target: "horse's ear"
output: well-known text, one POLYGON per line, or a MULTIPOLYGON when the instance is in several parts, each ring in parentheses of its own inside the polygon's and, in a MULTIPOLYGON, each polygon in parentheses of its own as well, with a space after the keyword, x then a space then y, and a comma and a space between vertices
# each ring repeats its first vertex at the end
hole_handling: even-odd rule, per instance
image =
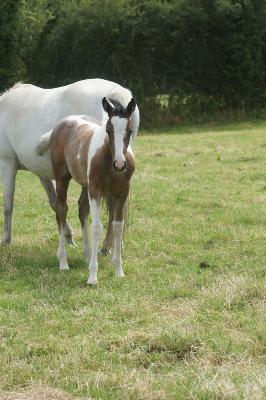
POLYGON ((106 98, 105 96, 102 100, 102 104, 104 109, 108 114, 109 116, 110 114, 113 110, 113 107, 112 106, 106 98))
POLYGON ((129 115, 131 115, 134 111, 136 106, 136 102, 134 98, 132 98, 128 104, 126 110, 129 115))

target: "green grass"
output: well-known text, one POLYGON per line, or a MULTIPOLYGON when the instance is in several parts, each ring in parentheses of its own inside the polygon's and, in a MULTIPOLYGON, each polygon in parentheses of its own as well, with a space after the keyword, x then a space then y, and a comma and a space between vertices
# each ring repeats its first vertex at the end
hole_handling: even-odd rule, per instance
POLYGON ((81 249, 81 235, 77 215, 77 202, 79 186, 71 184, 69 199, 69 219, 74 229, 78 249, 68 249, 71 271, 59 272, 56 255, 57 233, 55 218, 47 203, 45 195, 36 177, 28 173, 18 173, 13 224, 13 242, 11 247, 0 247, 0 386, 3 393, 13 391, 16 399, 67 399, 76 397, 90 399, 202 399, 264 399, 266 380, 265 361, 266 181, 266 122, 231 125, 224 128, 212 126, 196 127, 154 135, 150 133, 138 137, 135 148, 137 167, 133 182, 129 229, 126 239, 123 257, 126 277, 123 281, 116 279, 109 259, 100 258, 99 288, 89 288, 86 284, 88 273, 81 249), (38 390, 48 394, 41 397, 38 390))

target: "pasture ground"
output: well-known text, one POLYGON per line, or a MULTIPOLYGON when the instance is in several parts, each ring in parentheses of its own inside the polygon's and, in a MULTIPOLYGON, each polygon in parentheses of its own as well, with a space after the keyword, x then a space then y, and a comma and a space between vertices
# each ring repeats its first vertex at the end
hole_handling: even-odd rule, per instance
POLYGON ((137 168, 133 183, 129 230, 126 238, 124 255, 125 280, 116 280, 109 258, 100 257, 99 288, 90 288, 86 286, 87 271, 81 248, 81 235, 77 215, 78 186, 72 183, 69 198, 69 219, 74 229, 78 249, 68 249, 71 271, 59 272, 56 255, 57 233, 55 218, 47 203, 45 195, 36 177, 26 172, 18 173, 13 224, 13 242, 11 247, 0 247, 0 375, 1 399, 135 399, 203 399, 263 399, 265 395, 266 374, 265 367, 265 305, 266 233, 266 123, 262 122, 246 123, 221 127, 206 126, 172 130, 155 135, 151 133, 137 137, 135 149, 137 168))

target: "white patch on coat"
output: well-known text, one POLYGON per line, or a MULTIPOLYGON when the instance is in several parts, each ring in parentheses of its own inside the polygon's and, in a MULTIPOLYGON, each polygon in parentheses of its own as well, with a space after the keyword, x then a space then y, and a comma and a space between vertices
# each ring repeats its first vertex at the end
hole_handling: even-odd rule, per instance
POLYGON ((98 201, 89 197, 90 209, 92 219, 91 228, 91 257, 89 265, 89 273, 90 271, 89 277, 87 283, 91 285, 97 284, 98 261, 98 248, 99 242, 101 238, 103 227, 100 216, 100 205, 101 207, 100 201, 98 201))
POLYGON ((67 260, 67 253, 65 245, 65 241, 64 230, 61 226, 59 236, 59 241, 58 246, 57 255, 59 262, 60 265, 59 266, 60 270, 68 270, 69 268, 67 260))
POLYGON ((134 159, 134 156, 132 148, 130 144, 129 145, 127 149, 127 152, 131 154, 133 159, 134 159))
POLYGON ((115 266, 115 270, 116 276, 121 278, 124 277, 122 266, 121 252, 122 242, 123 233, 124 221, 116 221, 114 220, 112 224, 113 226, 113 256, 112 261, 115 266))
POLYGON ((106 126, 104 125, 100 126, 102 127, 97 127, 100 129, 95 130, 94 134, 93 134, 89 148, 88 155, 87 166, 88 164, 87 171, 87 176, 89 180, 90 167, 92 158, 93 158, 97 151, 104 143, 105 138, 107 134, 106 131, 106 126))
POLYGON ((80 160, 80 152, 82 148, 83 144, 83 142, 81 142, 79 148, 79 150, 77 155, 77 159, 80 160))

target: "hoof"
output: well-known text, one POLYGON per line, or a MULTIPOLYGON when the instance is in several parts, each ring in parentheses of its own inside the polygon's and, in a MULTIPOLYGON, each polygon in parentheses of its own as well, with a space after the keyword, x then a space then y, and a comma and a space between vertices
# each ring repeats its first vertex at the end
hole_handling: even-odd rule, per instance
POLYGON ((126 275, 122 272, 124 271, 117 273, 114 275, 118 278, 124 278, 125 276, 126 275))
POLYGON ((9 245, 11 243, 11 239, 10 238, 6 239, 4 238, 0 241, 0 245, 3 246, 9 245))
POLYGON ((106 256, 110 255, 111 251, 108 249, 102 248, 100 252, 101 255, 106 256))
POLYGON ((71 246, 72 246, 76 247, 76 245, 73 239, 73 236, 65 236, 66 243, 71 246))
POLYGON ((64 265, 59 267, 60 271, 69 270, 70 269, 68 265, 64 265))
POLYGON ((93 279, 89 277, 87 281, 87 284, 92 287, 93 286, 97 286, 98 284, 98 283, 97 279, 93 279))

